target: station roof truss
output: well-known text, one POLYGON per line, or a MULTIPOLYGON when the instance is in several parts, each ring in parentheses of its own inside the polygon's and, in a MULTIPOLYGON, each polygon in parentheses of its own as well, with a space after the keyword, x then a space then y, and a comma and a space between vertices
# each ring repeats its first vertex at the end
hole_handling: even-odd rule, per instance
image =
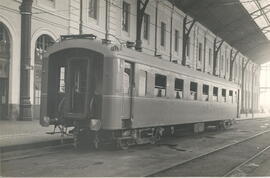
POLYGON ((211 30, 215 34, 227 42, 232 46, 238 50, 243 54, 248 57, 253 61, 260 64, 270 61, 270 0, 168 0, 170 1, 187 14, 211 30))

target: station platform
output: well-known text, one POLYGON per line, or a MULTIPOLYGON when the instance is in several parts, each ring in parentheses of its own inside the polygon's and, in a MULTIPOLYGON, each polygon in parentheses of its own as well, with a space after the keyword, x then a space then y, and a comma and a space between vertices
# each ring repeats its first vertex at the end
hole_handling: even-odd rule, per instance
MULTIPOLYGON (((47 146, 56 144, 60 144, 62 139, 60 134, 53 134, 55 135, 46 134, 46 132, 52 132, 53 130, 53 126, 46 127, 42 127, 37 119, 33 121, 0 121, 0 151, 10 151, 23 148, 30 148, 38 146, 43 146, 47 145, 47 146)), ((251 114, 241 114, 240 118, 235 119, 237 120, 241 120, 252 119, 265 118, 270 117, 270 113, 258 113, 253 115, 251 114)), ((66 137, 63 137, 67 140, 71 140, 71 137, 64 136, 66 137)))
POLYGON ((251 119, 255 118, 253 119, 261 118, 265 118, 270 117, 270 113, 256 113, 252 114, 248 113, 250 114, 242 114, 241 113, 240 118, 236 118, 236 120, 240 120, 251 119))
POLYGON ((46 132, 52 132, 54 127, 52 126, 47 127, 43 127, 40 125, 38 120, 33 120, 35 121, 0 121, 0 150, 3 151, 7 151, 17 149, 31 148, 37 146, 43 146, 61 143, 61 136, 60 134, 56 134, 52 135, 46 134, 46 132))

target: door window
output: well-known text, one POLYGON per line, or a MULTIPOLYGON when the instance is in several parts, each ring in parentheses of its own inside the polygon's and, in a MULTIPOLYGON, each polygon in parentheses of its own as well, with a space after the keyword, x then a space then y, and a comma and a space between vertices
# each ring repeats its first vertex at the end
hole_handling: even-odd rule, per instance
POLYGON ((70 112, 75 113, 84 113, 86 95, 87 89, 87 60, 72 60, 70 64, 70 112))
POLYGON ((140 70, 139 77, 139 93, 138 91, 139 96, 145 96, 147 92, 147 72, 142 70, 140 70))
POLYGON ((61 93, 65 93, 66 88, 65 87, 65 67, 60 67, 60 71, 59 82, 59 92, 61 93))
POLYGON ((125 65, 123 77, 123 86, 124 94, 130 94, 130 90, 132 81, 132 76, 131 63, 127 62, 125 62, 125 65))

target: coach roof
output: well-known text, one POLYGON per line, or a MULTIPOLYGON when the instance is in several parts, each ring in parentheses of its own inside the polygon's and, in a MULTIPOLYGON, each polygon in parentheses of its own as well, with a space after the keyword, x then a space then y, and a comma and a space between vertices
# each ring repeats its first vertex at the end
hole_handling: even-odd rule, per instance
POLYGON ((102 44, 100 41, 88 39, 69 39, 71 40, 66 40, 58 42, 57 42, 48 48, 47 52, 44 55, 45 59, 46 58, 52 54, 60 51, 68 49, 81 48, 86 49, 97 52, 103 55, 105 58, 110 57, 114 57, 116 56, 115 52, 110 49, 106 44, 102 44))

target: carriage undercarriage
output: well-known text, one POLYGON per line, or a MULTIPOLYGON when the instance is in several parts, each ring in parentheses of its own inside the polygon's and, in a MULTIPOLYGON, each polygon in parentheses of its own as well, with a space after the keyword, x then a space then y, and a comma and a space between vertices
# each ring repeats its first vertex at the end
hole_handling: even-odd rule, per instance
POLYGON ((101 129, 97 131, 92 130, 88 127, 79 127, 84 124, 77 122, 74 128, 68 131, 67 127, 60 125, 54 127, 58 127, 62 136, 67 135, 73 135, 73 143, 74 147, 80 149, 91 148, 98 149, 105 146, 110 146, 110 148, 123 149, 128 149, 128 147, 133 145, 148 144, 155 144, 160 141, 161 137, 176 136, 184 136, 188 134, 197 134, 203 132, 209 128, 215 128, 215 130, 224 130, 228 128, 233 124, 233 120, 224 120, 220 121, 214 121, 203 123, 197 123, 174 125, 168 126, 164 126, 145 128, 124 129, 118 130, 105 130, 101 129))

